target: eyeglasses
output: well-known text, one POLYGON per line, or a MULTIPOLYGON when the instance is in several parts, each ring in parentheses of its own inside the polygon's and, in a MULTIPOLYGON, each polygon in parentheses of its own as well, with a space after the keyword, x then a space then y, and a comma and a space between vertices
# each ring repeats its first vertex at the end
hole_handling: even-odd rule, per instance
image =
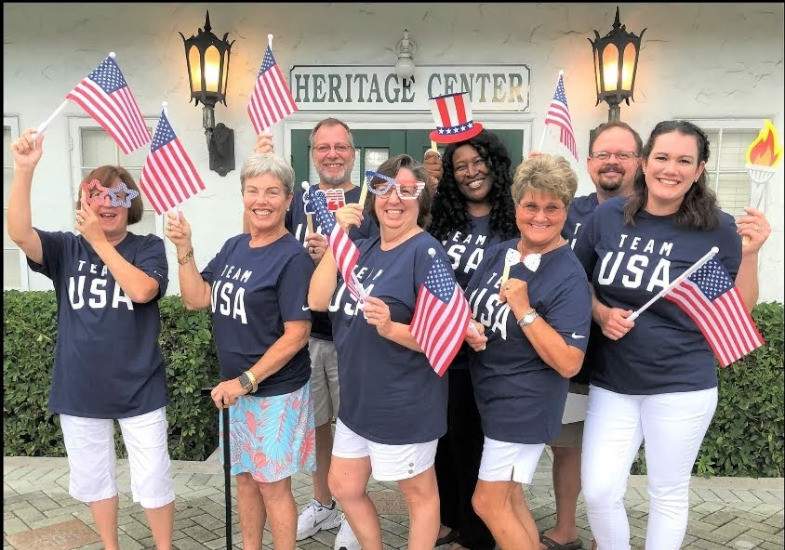
POLYGON ((321 155, 327 154, 332 150, 339 154, 346 154, 354 150, 352 146, 348 144, 337 144, 335 145, 321 144, 312 148, 317 153, 321 155))
POLYGON ((371 192, 378 197, 387 198, 391 196, 393 187, 397 191, 398 197, 403 200, 410 200, 417 199, 425 187, 425 183, 420 181, 401 183, 392 178, 380 173, 372 171, 365 171, 366 180, 366 184, 371 192))
POLYGON ((590 154, 591 158, 602 161, 606 161, 613 157, 623 162, 631 160, 638 157, 636 153, 627 151, 623 151, 614 153, 605 151, 601 151, 590 154))
POLYGON ((479 157, 465 164, 456 165, 453 170, 454 174, 462 176, 468 174, 469 170, 469 166, 473 167, 475 172, 479 171, 482 168, 487 168, 487 163, 483 158, 479 157))
POLYGON ((543 211, 546 217, 551 218, 558 216, 564 209, 564 207, 551 204, 541 208, 533 203, 519 203, 519 207, 521 207, 527 215, 536 216, 541 211, 543 211))

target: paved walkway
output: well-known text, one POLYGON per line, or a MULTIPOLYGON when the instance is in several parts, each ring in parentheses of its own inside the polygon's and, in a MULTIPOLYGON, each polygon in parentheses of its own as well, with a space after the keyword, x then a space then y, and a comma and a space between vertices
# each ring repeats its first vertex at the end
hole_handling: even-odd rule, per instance
MULTIPOLYGON (((65 458, 4 457, 3 461, 4 495, 4 550, 38 550, 101 549, 88 508, 68 495, 67 463, 65 458)), ((710 479, 694 478, 691 485, 690 523, 683 547, 691 550, 732 549, 783 549, 783 479, 715 478, 710 479)), ((174 461, 173 472, 177 497, 174 545, 178 550, 225 548, 223 473, 216 459, 203 462, 174 461)), ((380 513, 385 548, 405 548, 408 520, 405 506, 394 484, 372 482, 368 490, 380 513)), ((120 543, 123 550, 154 548, 142 509, 131 501, 127 460, 121 460, 118 467, 120 498, 120 543)), ((550 472, 551 456, 544 452, 533 484, 526 494, 539 527, 544 530, 555 523, 555 512, 550 472)), ((646 476, 632 476, 626 496, 626 504, 630 520, 633 548, 643 548, 648 508, 645 498, 646 476)), ((299 543, 298 548, 305 550, 332 550, 335 529, 299 543)), ((292 481, 298 507, 311 499, 310 476, 298 475, 292 481)), ((578 510, 578 524, 584 548, 590 548, 590 535, 582 498, 578 510)), ((240 548, 236 509, 233 515, 235 547, 240 548)), ((271 547, 269 533, 265 532, 265 547, 271 547)))

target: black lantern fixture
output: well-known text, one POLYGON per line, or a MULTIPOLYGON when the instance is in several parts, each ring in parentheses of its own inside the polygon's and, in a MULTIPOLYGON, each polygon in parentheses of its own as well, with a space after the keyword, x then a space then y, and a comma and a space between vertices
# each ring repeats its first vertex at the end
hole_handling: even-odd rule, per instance
POLYGON ((609 121, 619 120, 620 110, 619 104, 624 101, 628 104, 633 95, 641 39, 646 29, 642 30, 639 36, 626 31, 626 26, 620 23, 619 14, 618 6, 611 32, 601 38, 598 32, 594 30, 595 40, 588 39, 592 45, 593 51, 597 100, 596 105, 605 100, 609 106, 609 121))
POLYGON ((218 101, 226 105, 226 93, 231 46, 234 42, 227 42, 228 32, 220 40, 211 30, 208 10, 204 29, 199 28, 196 35, 186 39, 183 34, 179 33, 184 43, 190 87, 191 97, 195 105, 203 103, 203 125, 207 139, 209 154, 209 168, 222 176, 235 169, 234 146, 234 131, 221 123, 215 125, 214 108, 218 101))

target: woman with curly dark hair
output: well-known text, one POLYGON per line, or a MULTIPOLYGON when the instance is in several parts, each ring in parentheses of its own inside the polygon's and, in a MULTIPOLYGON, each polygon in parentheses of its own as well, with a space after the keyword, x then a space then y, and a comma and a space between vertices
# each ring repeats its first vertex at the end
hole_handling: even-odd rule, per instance
MULTIPOLYGON (((470 139, 447 145, 443 160, 443 173, 431 211, 433 219, 428 231, 443 243, 451 260, 457 281, 464 289, 482 259, 487 246, 509 239, 516 234, 515 211, 510 191, 512 182, 510 157, 503 143, 491 132, 483 130, 470 139)), ((442 526, 437 544, 454 543, 451 548, 492 549, 495 543, 490 531, 472 509, 471 500, 478 474, 483 444, 483 435, 468 368, 469 349, 464 347, 450 366, 448 409, 448 431, 439 441, 435 465, 439 489, 442 526)))

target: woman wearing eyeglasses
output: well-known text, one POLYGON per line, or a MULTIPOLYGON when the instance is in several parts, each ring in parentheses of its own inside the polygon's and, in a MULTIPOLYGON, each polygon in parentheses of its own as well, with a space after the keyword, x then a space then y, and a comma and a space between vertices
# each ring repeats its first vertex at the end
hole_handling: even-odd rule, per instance
POLYGON ((585 272, 561 234, 568 208, 577 187, 577 178, 565 158, 541 155, 523 162, 516 171, 511 191, 519 237, 489 247, 466 289, 475 319, 485 326, 488 336, 487 347, 474 355, 470 369, 485 438, 477 483, 472 502, 477 513, 489 527, 501 549, 534 550, 539 549, 539 534, 525 500, 522 484, 530 484, 545 444, 559 434, 569 380, 580 368, 587 344, 591 315, 591 295, 585 272), (505 264, 509 265, 509 278, 504 279, 505 264))
MULTIPOLYGON (((358 539, 365 550, 381 550, 382 544, 377 511, 365 491, 370 474, 380 481, 396 481, 405 496, 410 514, 409 548, 423 550, 433 548, 439 528, 439 501, 433 465, 437 441, 446 429, 447 382, 434 372, 409 330, 418 290, 435 260, 449 264, 441 244, 424 231, 431 197, 425 188, 425 171, 407 155, 400 155, 384 161, 375 177, 369 179, 369 192, 366 210, 378 223, 380 235, 355 242, 360 252, 355 273, 368 296, 362 309, 346 289, 345 283, 338 278, 335 259, 328 252, 316 269, 310 285, 309 304, 316 311, 329 310, 338 356, 341 406, 339 412, 328 480, 331 491, 341 504, 358 539)), ((339 223, 345 227, 359 222, 357 211, 347 208, 336 213, 339 223)))
MULTIPOLYGON (((511 161, 505 146, 495 134, 484 129, 470 138, 447 146, 443 158, 443 173, 431 211, 433 220, 427 230, 442 243, 447 252, 458 283, 465 288, 488 247, 518 234, 510 189, 512 182, 511 161)), ((470 352, 465 345, 449 367, 448 431, 439 441, 435 463, 439 489, 442 526, 437 544, 453 543, 450 549, 493 550, 495 542, 489 530, 472 508, 471 499, 475 487, 483 446, 483 434, 468 367, 470 352)))

